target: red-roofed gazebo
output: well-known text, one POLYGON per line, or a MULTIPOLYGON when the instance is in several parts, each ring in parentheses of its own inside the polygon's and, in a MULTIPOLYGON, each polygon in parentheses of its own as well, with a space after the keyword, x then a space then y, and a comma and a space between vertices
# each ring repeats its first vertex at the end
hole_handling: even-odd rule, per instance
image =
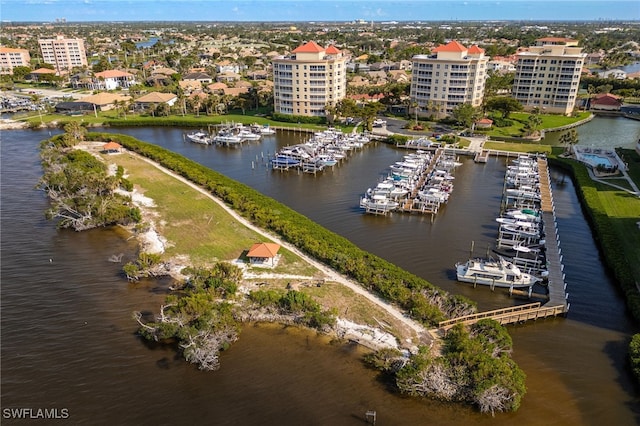
POLYGON ((269 266, 273 267, 277 262, 278 256, 278 252, 280 248, 280 244, 270 243, 254 243, 251 247, 246 255, 251 265, 260 266, 269 266))

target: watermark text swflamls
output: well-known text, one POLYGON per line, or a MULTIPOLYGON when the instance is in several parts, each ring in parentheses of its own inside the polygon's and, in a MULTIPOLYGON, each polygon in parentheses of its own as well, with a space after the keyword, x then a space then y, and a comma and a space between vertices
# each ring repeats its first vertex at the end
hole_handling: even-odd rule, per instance
POLYGON ((69 410, 66 408, 5 408, 1 410, 3 419, 67 419, 70 417, 69 410))

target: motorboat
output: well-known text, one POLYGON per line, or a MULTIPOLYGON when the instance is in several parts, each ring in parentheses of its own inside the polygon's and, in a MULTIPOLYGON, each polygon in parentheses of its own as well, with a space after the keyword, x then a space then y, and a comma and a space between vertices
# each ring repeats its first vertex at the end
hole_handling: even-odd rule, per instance
POLYGON ((540 222, 541 219, 539 211, 532 209, 513 209, 505 212, 505 215, 511 218, 513 218, 521 221, 540 222))
POLYGON ((360 207, 364 209, 370 213, 386 213, 395 209, 398 208, 399 204, 398 202, 390 199, 383 195, 374 195, 370 196, 365 196, 361 198, 360 203, 360 207))
POLYGON ((242 143, 243 139, 236 134, 229 131, 220 131, 217 135, 213 137, 213 142, 224 145, 238 144, 242 143))
POLYGON ((271 160, 272 166, 274 168, 287 168, 297 166, 301 163, 299 159, 284 155, 278 155, 271 160))
POLYGON ((274 135, 276 134, 276 130, 272 129, 269 125, 269 124, 260 125, 256 123, 252 125, 252 128, 253 132, 258 134, 265 135, 274 135))
POLYGON ((195 143, 203 144, 207 145, 213 143, 212 139, 206 132, 202 131, 194 131, 196 132, 188 133, 186 136, 189 140, 195 143))
POLYGON ((261 139, 263 135, 256 133, 250 131, 250 130, 242 128, 236 135, 239 137, 244 141, 257 141, 261 139))
POLYGON ((531 287, 536 283, 541 281, 541 279, 530 274, 524 273, 513 263, 499 256, 498 259, 489 258, 483 259, 478 258, 470 259, 463 263, 459 263, 455 264, 456 272, 457 281, 484 285, 488 285, 492 287, 515 288, 531 287))

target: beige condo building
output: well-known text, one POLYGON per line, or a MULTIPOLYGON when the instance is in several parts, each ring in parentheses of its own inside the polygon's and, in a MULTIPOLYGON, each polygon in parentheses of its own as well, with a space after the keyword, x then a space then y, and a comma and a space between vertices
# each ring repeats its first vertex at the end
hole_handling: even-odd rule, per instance
POLYGON ((306 116, 326 116, 325 109, 328 104, 333 106, 346 96, 346 58, 343 53, 334 46, 323 48, 315 42, 311 41, 296 48, 288 55, 274 57, 272 61, 274 84, 274 112, 284 114, 306 116))
POLYGON ((65 73, 70 72, 73 67, 82 67, 88 65, 84 43, 83 39, 68 39, 63 36, 59 35, 52 39, 38 39, 42 56, 44 62, 53 65, 58 73, 65 73))
POLYGON ((468 48, 456 41, 451 41, 445 45, 441 45, 433 49, 430 55, 417 55, 412 58, 412 75, 410 92, 411 112, 420 115, 433 115, 437 117, 449 116, 458 105, 466 103, 476 107, 481 105, 483 97, 488 58, 484 54, 484 50, 475 45, 468 48))
POLYGON ((13 74, 13 68, 20 66, 30 67, 30 55, 27 49, 23 49, 11 48, 4 47, 0 47, 0 74, 13 74))
POLYGON ((512 92, 512 96, 522 104, 527 111, 537 108, 544 112, 550 113, 571 114, 575 106, 582 69, 586 56, 577 45, 578 41, 564 38, 549 37, 536 40, 536 44, 517 54, 517 63, 512 92))

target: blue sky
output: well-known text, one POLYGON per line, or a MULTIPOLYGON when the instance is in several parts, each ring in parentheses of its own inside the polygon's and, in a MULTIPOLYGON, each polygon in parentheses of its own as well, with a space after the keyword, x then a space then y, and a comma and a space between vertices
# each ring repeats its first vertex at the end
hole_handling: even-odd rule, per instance
POLYGON ((437 21, 480 20, 640 20, 640 0, 615 0, 611 1, 589 0, 531 0, 527 1, 515 0, 386 0, 219 0, 0 0, 0 20, 8 21, 51 22, 58 18, 66 18, 67 22, 98 21, 327 21, 331 22, 364 19, 368 21, 437 21))

